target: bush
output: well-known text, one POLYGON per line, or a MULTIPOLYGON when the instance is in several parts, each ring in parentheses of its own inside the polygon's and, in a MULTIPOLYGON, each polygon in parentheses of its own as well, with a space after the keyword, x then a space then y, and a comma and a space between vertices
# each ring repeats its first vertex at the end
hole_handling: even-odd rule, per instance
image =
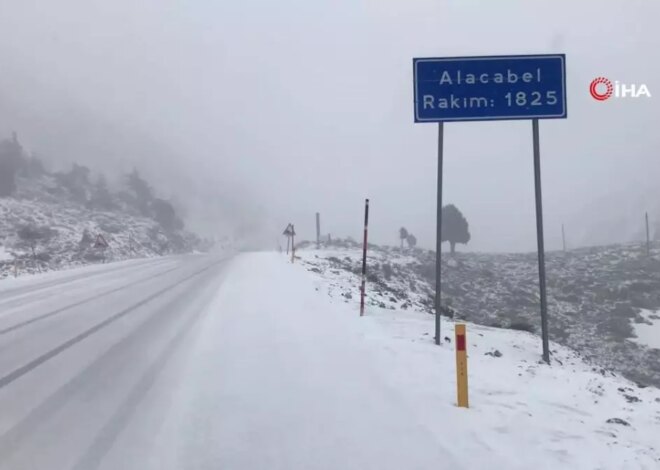
POLYGON ((108 233, 115 234, 120 233, 123 229, 123 228, 119 223, 111 222, 109 223, 101 223, 99 224, 99 228, 103 231, 108 233))
POLYGON ((17 233, 23 247, 30 248, 33 256, 36 260, 37 255, 36 250, 38 245, 41 244, 45 245, 58 233, 49 227, 45 226, 39 226, 32 224, 28 225, 25 225, 20 228, 17 233))
POLYGON ((391 265, 386 263, 382 267, 384 276, 386 280, 390 280, 393 274, 393 270, 391 265))
POLYGON ((534 326, 526 322, 522 321, 516 321, 514 322, 513 322, 509 325, 509 329, 521 331, 525 331, 531 333, 535 333, 536 331, 534 326))

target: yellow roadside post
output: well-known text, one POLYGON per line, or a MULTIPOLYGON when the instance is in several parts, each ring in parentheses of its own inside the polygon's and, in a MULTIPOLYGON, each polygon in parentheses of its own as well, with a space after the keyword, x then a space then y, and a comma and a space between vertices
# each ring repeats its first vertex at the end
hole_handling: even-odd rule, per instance
POLYGON ((465 324, 455 324, 456 353, 457 390, 457 406, 468 408, 468 380, 467 363, 466 340, 466 328, 465 324))

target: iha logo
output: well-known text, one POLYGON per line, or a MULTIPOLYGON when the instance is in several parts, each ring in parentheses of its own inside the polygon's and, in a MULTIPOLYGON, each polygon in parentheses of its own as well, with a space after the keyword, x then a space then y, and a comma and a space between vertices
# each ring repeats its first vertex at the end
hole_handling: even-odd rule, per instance
POLYGON ((635 84, 628 85, 615 81, 614 84, 608 79, 604 77, 596 77, 591 83, 589 89, 591 96, 598 101, 605 101, 613 96, 616 98, 638 98, 643 96, 650 98, 651 94, 646 85, 644 84, 639 85, 635 84))

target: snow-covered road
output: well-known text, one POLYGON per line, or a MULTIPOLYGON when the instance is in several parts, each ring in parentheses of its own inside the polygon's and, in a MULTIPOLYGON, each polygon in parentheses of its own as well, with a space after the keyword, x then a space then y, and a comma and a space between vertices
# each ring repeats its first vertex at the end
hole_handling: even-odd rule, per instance
POLYGON ((122 263, 8 282, 0 288, 0 467, 4 469, 285 469, 402 469, 434 468, 438 462, 451 462, 451 457, 410 418, 397 396, 379 378, 345 330, 343 322, 314 307, 315 291, 301 292, 295 279, 282 278, 282 269, 297 271, 275 255, 245 254, 233 260, 218 260, 200 256, 122 263), (281 309, 294 299, 294 309, 281 309))
POLYGON ((118 263, 0 282, 0 469, 126 470, 159 469, 323 470, 478 469, 654 469, 659 461, 648 431, 660 422, 660 399, 651 389, 635 390, 623 381, 592 372, 569 352, 558 353, 567 367, 535 365, 537 342, 531 335, 472 326, 473 369, 479 380, 474 380, 474 407, 469 410, 455 408, 452 347, 435 347, 425 331, 432 325, 431 317, 373 311, 358 319, 355 303, 333 302, 324 291, 325 281, 277 253, 247 253, 232 257, 188 256, 118 263), (482 355, 485 346, 503 349, 503 359, 482 355), (609 417, 624 417, 633 425, 606 424, 609 417), (624 401, 632 393, 638 404, 624 401))
POLYGON ((147 397, 152 385, 165 367, 175 363, 185 341, 207 311, 206 307, 217 292, 230 260, 197 256, 188 256, 110 264, 2 282, 0 286, 0 440, 0 469, 42 469, 95 468, 113 446, 115 439, 132 426, 138 409, 152 410, 163 417, 168 410, 147 397))

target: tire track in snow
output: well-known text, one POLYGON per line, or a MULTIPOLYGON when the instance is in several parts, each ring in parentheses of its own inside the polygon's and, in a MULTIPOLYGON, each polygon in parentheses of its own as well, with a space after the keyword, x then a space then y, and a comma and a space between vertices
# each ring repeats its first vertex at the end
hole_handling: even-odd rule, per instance
POLYGON ((108 269, 83 273, 66 277, 59 278, 51 281, 47 281, 34 285, 18 287, 0 291, 0 295, 8 294, 8 297, 0 300, 0 304, 21 298, 27 295, 56 287, 62 284, 67 284, 82 280, 87 280, 101 275, 118 272, 138 267, 142 267, 151 263, 155 266, 165 263, 170 260, 163 259, 153 263, 153 259, 149 259, 142 262, 114 267, 108 269))
MULTIPOLYGON (((19 448, 24 440, 29 439, 68 402, 76 399, 77 394, 85 393, 85 387, 91 384, 97 384, 113 363, 126 361, 143 343, 145 334, 153 334, 156 328, 164 329, 180 311, 176 307, 181 301, 181 297, 176 297, 164 308, 167 319, 155 312, 123 338, 117 342, 46 399, 0 438, 0 462, 8 462, 19 448)), ((185 333, 191 329, 203 313, 203 308, 199 308, 175 335, 167 341, 160 354, 153 364, 148 367, 144 374, 131 389, 119 408, 101 429, 82 458, 78 459, 78 466, 87 470, 98 464, 100 454, 105 455, 107 451, 106 447, 114 441, 125 424, 127 411, 135 411, 135 406, 154 380, 185 337, 185 333), (82 462, 91 467, 82 466, 82 462)), ((221 263, 224 259, 210 265, 208 270, 221 263)))
POLYGON ((199 319, 204 309, 199 309, 193 315, 167 344, 155 362, 151 364, 139 381, 135 384, 117 410, 102 428, 92 443, 71 470, 93 470, 99 467, 103 459, 113 446, 116 440, 129 422, 135 411, 139 407, 143 397, 152 386, 167 363, 192 327, 199 319))
POLYGON ((51 317, 70 309, 98 299, 103 297, 143 283, 163 276, 180 268, 178 266, 164 271, 118 287, 87 298, 38 316, 15 324, 0 330, 0 336, 1 336, 29 325, 34 323, 51 317))
POLYGON ((63 352, 106 327, 129 314, 140 307, 148 303, 176 287, 194 278, 207 271, 226 260, 222 259, 211 264, 161 289, 129 307, 116 313, 56 347, 11 372, 0 379, 0 389, 4 388, 16 380, 63 352))

